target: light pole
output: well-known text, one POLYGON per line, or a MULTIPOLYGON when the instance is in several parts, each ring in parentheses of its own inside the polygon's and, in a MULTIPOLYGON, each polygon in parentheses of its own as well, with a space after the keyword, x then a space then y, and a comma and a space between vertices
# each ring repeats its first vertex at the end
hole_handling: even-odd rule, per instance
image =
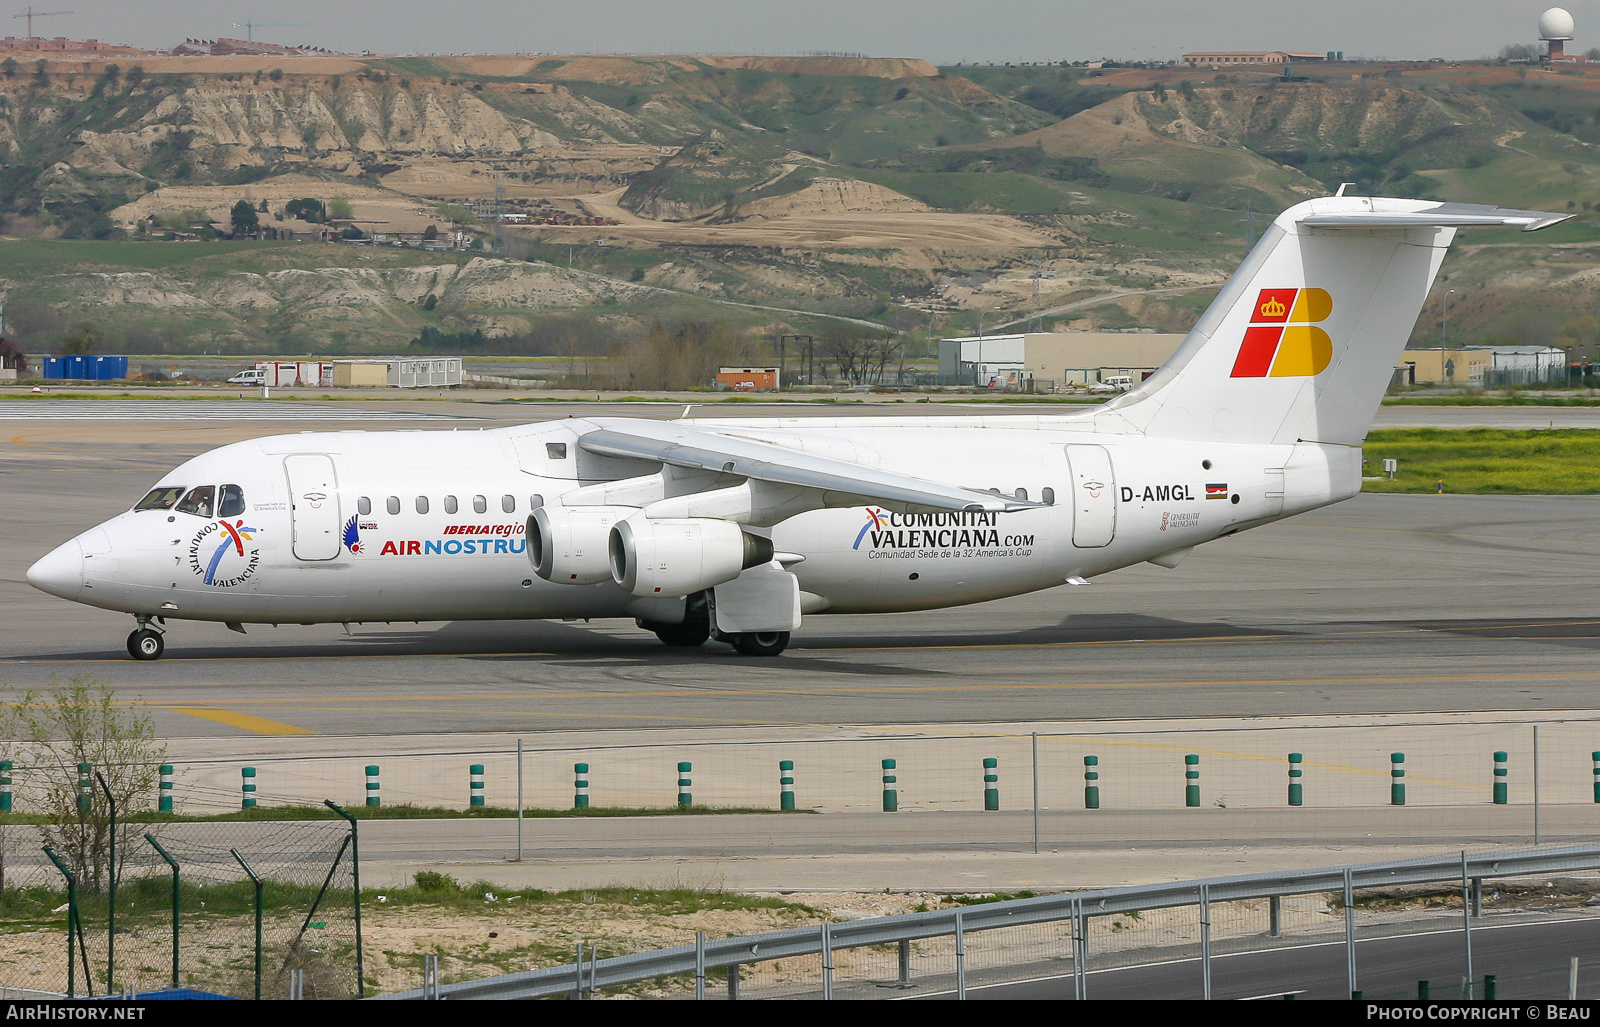
POLYGON ((975 387, 980 387, 980 379, 983 373, 983 364, 982 357, 984 333, 984 321, 987 311, 981 310, 978 322, 978 357, 974 380, 975 387))
POLYGON ((1449 296, 1456 294, 1454 289, 1447 291, 1444 297, 1444 304, 1441 333, 1441 350, 1447 349, 1448 314, 1449 296))

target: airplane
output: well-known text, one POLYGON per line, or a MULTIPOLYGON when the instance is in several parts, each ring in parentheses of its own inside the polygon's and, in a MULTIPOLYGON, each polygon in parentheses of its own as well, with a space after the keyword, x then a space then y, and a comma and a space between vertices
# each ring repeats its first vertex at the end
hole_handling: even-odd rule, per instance
POLYGON ((159 659, 168 622, 184 619, 244 625, 628 617, 673 648, 718 640, 749 656, 778 656, 807 615, 930 610, 978 603, 1073 583, 1144 562, 1175 569, 1198 545, 1353 497, 1361 490, 1361 446, 1456 229, 1475 227, 1542 229, 1570 215, 1454 203, 1340 195, 1304 201, 1279 214, 1168 362, 1135 388, 1093 408, 1063 414, 659 420, 592 416, 481 431, 332 432, 279 435, 226 445, 175 467, 130 509, 58 546, 26 571, 30 585, 64 599, 134 615, 126 649, 137 660, 159 659))

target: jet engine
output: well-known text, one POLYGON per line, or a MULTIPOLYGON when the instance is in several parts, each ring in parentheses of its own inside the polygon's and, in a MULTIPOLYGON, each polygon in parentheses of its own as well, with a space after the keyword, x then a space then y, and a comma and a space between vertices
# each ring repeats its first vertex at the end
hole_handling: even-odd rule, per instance
POLYGON ((611 578, 624 589, 640 597, 687 595, 737 578, 742 570, 769 562, 774 554, 771 540, 744 532, 738 524, 713 518, 653 519, 637 516, 617 522, 610 532, 609 553, 611 578))
POLYGON ((592 584, 608 580, 611 576, 606 549, 613 526, 635 512, 634 508, 605 506, 591 507, 543 506, 534 511, 527 523, 527 553, 534 570, 540 577, 552 582, 570 584, 592 584))

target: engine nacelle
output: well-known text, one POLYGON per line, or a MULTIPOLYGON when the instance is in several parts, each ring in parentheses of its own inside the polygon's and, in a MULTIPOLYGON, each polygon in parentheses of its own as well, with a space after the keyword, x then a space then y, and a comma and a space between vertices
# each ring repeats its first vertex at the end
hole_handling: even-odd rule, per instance
POLYGON ((536 573, 547 581, 569 584, 592 584, 609 580, 611 576, 608 553, 610 535, 615 524, 638 511, 628 507, 579 507, 543 506, 534 511, 527 523, 527 554, 536 573))
POLYGON ((700 591, 737 578, 743 569, 769 562, 774 557, 771 540, 744 532, 737 523, 713 519, 649 519, 640 515, 618 522, 611 531, 609 546, 611 578, 624 589, 638 596, 680 596, 700 591))

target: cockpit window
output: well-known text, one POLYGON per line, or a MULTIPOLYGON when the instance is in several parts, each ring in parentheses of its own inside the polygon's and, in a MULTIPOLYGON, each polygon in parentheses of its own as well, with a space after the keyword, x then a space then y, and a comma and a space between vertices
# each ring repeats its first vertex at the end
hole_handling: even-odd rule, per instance
POLYGON ((209 518, 213 516, 214 503, 216 490, 214 486, 206 485, 194 488, 178 503, 175 509, 179 512, 196 515, 203 518, 209 518))
POLYGON ((170 509, 185 492, 185 486, 163 486, 153 490, 134 507, 134 511, 159 510, 170 509))
POLYGON ((242 516, 245 511, 244 493, 241 487, 232 484, 228 484, 221 487, 218 509, 218 517, 235 517, 242 516))

